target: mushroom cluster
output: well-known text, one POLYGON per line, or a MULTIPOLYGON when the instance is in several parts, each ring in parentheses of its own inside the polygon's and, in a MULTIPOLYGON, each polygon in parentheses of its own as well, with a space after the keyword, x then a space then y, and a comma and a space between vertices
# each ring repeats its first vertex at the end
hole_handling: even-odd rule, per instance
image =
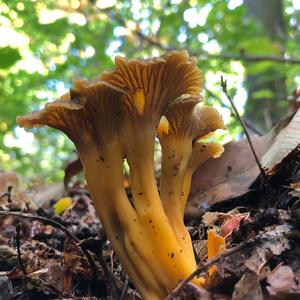
MULTIPOLYGON (((24 116, 18 116, 17 121, 20 126, 29 128, 47 125, 62 131, 73 141, 77 149, 84 168, 84 173, 95 207, 107 236, 124 268, 137 288, 145 299, 163 299, 171 289, 195 270, 196 264, 191 239, 184 224, 184 210, 190 188, 192 175, 197 167, 211 157, 218 157, 223 151, 223 147, 216 143, 206 143, 199 141, 218 129, 225 128, 221 117, 215 109, 204 105, 200 96, 202 85, 201 73, 196 64, 196 59, 189 56, 186 51, 171 51, 157 58, 147 59, 129 59, 117 57, 115 61, 116 67, 112 71, 104 72, 91 81, 77 80, 70 92, 62 96, 58 100, 46 104, 43 110, 24 116), (160 193, 157 186, 154 170, 154 147, 156 135, 161 143, 162 153, 160 193), (133 199, 129 200, 123 185, 123 166, 125 157, 130 167, 130 186, 133 199)), ((204 278, 195 278, 192 283, 200 285, 204 283, 204 278)))

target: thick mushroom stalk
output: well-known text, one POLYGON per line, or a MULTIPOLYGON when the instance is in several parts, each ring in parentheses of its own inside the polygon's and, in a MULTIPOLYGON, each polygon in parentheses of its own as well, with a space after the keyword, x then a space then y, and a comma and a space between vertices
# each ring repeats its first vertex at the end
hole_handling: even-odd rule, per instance
MULTIPOLYGON (((218 129, 224 128, 224 124, 217 110, 211 107, 204 106, 200 101, 200 98, 193 97, 189 95, 184 95, 170 105, 165 115, 161 120, 158 129, 158 135, 162 148, 162 158, 160 188, 161 198, 166 214, 180 244, 183 248, 185 253, 189 254, 189 260, 194 261, 193 249, 190 237, 183 221, 186 198, 189 191, 190 170, 189 163, 194 151, 193 143, 196 139, 204 136, 218 129)), ((198 162, 204 161, 215 154, 206 150, 205 155, 198 157, 198 162)))
MULTIPOLYGON (((200 94, 202 79, 194 58, 190 58, 186 52, 170 52, 158 58, 145 60, 141 59, 128 60, 120 57, 116 58, 116 69, 103 73, 97 78, 91 81, 77 80, 73 89, 58 100, 48 104, 39 112, 35 112, 25 117, 17 117, 20 126, 29 128, 47 125, 62 131, 74 142, 83 165, 86 179, 96 210, 99 215, 104 229, 119 259, 135 285, 145 299, 163 299, 178 282, 191 274, 196 268, 195 260, 191 251, 181 243, 176 225, 172 220, 167 197, 162 202, 157 187, 154 172, 154 141, 159 121, 174 101, 183 94, 189 94, 195 99, 200 94), (132 206, 123 187, 123 163, 125 156, 129 164, 133 199, 132 206)), ((193 151, 192 140, 196 137, 183 136, 188 141, 183 148, 178 147, 186 156, 184 160, 184 169, 186 169, 193 151)), ((215 125, 205 125, 200 135, 219 127, 215 125)), ((183 180, 179 189, 174 186, 174 190, 178 190, 180 203, 184 201, 181 197, 183 180)), ((193 279, 194 284, 202 284, 204 279, 193 279)), ((168 168, 163 162, 164 174, 168 174, 168 168)), ((210 118, 203 118, 203 121, 211 122, 210 118)), ((171 140, 177 145, 177 138, 171 140)), ((178 182, 169 180, 173 185, 178 182)), ((180 178, 184 179, 185 171, 180 178)), ((192 107, 199 107, 193 103, 192 107)), ((188 99, 183 97, 183 102, 188 99)))

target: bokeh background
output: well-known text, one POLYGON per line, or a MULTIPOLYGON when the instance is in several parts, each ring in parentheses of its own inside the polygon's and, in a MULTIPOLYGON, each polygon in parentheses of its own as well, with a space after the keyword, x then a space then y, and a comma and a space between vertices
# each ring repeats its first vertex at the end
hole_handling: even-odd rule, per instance
POLYGON ((286 113, 295 97, 295 91, 300 84, 300 0, 294 0, 155 0, 151 1, 137 0, 128 1, 100 0, 28 0, 24 1, 8 0, 0 0, 0 170, 15 170, 20 174, 33 180, 57 181, 62 179, 64 166, 76 157, 73 146, 64 135, 48 128, 25 130, 16 126, 15 116, 41 108, 47 101, 51 101, 67 91, 72 84, 72 78, 84 77, 90 79, 104 70, 112 68, 115 56, 120 55, 131 57, 146 57, 157 56, 170 49, 186 49, 198 58, 199 66, 204 73, 205 83, 203 94, 206 102, 215 107, 222 113, 229 131, 221 136, 223 142, 243 137, 241 127, 231 112, 230 106, 220 87, 220 76, 224 75, 228 82, 229 91, 251 132, 264 134, 286 113))

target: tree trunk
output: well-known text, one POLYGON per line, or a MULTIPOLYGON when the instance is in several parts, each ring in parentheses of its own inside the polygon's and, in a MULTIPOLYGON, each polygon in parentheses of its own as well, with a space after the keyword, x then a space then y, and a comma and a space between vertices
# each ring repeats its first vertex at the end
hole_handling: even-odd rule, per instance
MULTIPOLYGON (((245 117, 249 119, 259 127, 263 131, 269 130, 285 113, 288 105, 287 101, 286 78, 284 67, 279 70, 277 65, 272 64, 261 73, 257 73, 254 75, 247 73, 246 86, 248 90, 248 101, 246 106, 245 117)), ((244 0, 247 10, 247 15, 255 20, 265 33, 265 38, 270 40, 271 42, 277 50, 277 55, 284 55, 286 36, 283 14, 282 0, 244 0)), ((250 64, 245 64, 246 72, 250 64)))

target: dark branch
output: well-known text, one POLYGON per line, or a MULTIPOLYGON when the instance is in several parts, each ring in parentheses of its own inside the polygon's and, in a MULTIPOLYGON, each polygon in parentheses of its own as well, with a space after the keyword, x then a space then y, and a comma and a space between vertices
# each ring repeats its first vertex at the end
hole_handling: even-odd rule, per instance
POLYGON ((257 238, 247 240, 234 247, 231 248, 221 254, 218 255, 213 258, 205 263, 200 263, 195 271, 184 280, 179 283, 175 288, 168 296, 165 300, 170 300, 177 296, 180 292, 183 287, 191 281, 194 277, 198 276, 205 271, 210 267, 218 262, 222 259, 231 255, 239 251, 245 247, 251 244, 257 240, 257 238))
POLYGON ((230 102, 239 121, 243 128, 248 141, 250 147, 256 162, 258 166, 262 177, 264 182, 269 189, 271 192, 272 190, 272 188, 270 184, 269 179, 265 171, 262 166, 254 148, 253 144, 245 124, 240 115, 234 103, 234 102, 228 93, 227 88, 227 82, 221 75, 221 86, 223 91, 227 98, 230 102))
POLYGON ((18 263, 19 261, 20 268, 25 276, 27 275, 26 270, 22 260, 20 246, 21 246, 20 241, 20 237, 21 223, 18 223, 16 227, 16 237, 17 251, 18 263))
MULTIPOLYGON (((243 117, 243 120, 248 129, 252 131, 253 133, 258 135, 261 136, 264 134, 250 122, 252 121, 250 121, 243 117)), ((219 97, 219 96, 206 87, 204 87, 205 91, 209 94, 208 95, 215 99, 218 99, 219 97)), ((231 107, 228 106, 223 103, 221 104, 228 109, 229 109, 231 116, 237 119, 237 118, 236 114, 233 113, 231 107)))
MULTIPOLYGON (((189 51, 191 55, 198 57, 200 59, 208 59, 231 60, 236 60, 250 62, 257 62, 268 61, 280 63, 295 64, 300 64, 300 59, 298 58, 280 56, 268 55, 247 55, 243 50, 238 54, 228 54, 224 53, 216 54, 210 54, 206 52, 202 51, 201 53, 189 51)), ((142 41, 146 42, 148 45, 156 47, 164 51, 175 50, 179 50, 179 47, 167 46, 163 45, 160 40, 156 37, 152 37, 145 34, 139 29, 134 29, 136 30, 131 30, 132 34, 133 34, 142 41)), ((124 19, 111 10, 101 10, 101 12, 106 14, 111 20, 116 22, 123 27, 128 28, 124 19)))
POLYGON ((8 186, 8 191, 2 195, 1 194, 0 199, 5 198, 3 197, 7 197, 7 202, 10 203, 12 202, 11 196, 12 186, 8 186))
POLYGON ((208 54, 208 58, 222 59, 225 60, 235 60, 251 62, 257 62, 268 61, 281 63, 294 64, 300 64, 300 59, 296 58, 289 58, 281 56, 265 55, 256 55, 236 54, 226 54, 212 55, 208 54))
POLYGON ((103 254, 103 245, 102 245, 100 254, 98 258, 101 265, 105 274, 106 278, 107 281, 109 285, 114 299, 120 299, 118 289, 115 282, 112 272, 111 273, 107 265, 107 264, 104 259, 103 254))
POLYGON ((129 285, 129 278, 127 274, 125 280, 121 295, 119 300, 124 300, 126 296, 129 285))

